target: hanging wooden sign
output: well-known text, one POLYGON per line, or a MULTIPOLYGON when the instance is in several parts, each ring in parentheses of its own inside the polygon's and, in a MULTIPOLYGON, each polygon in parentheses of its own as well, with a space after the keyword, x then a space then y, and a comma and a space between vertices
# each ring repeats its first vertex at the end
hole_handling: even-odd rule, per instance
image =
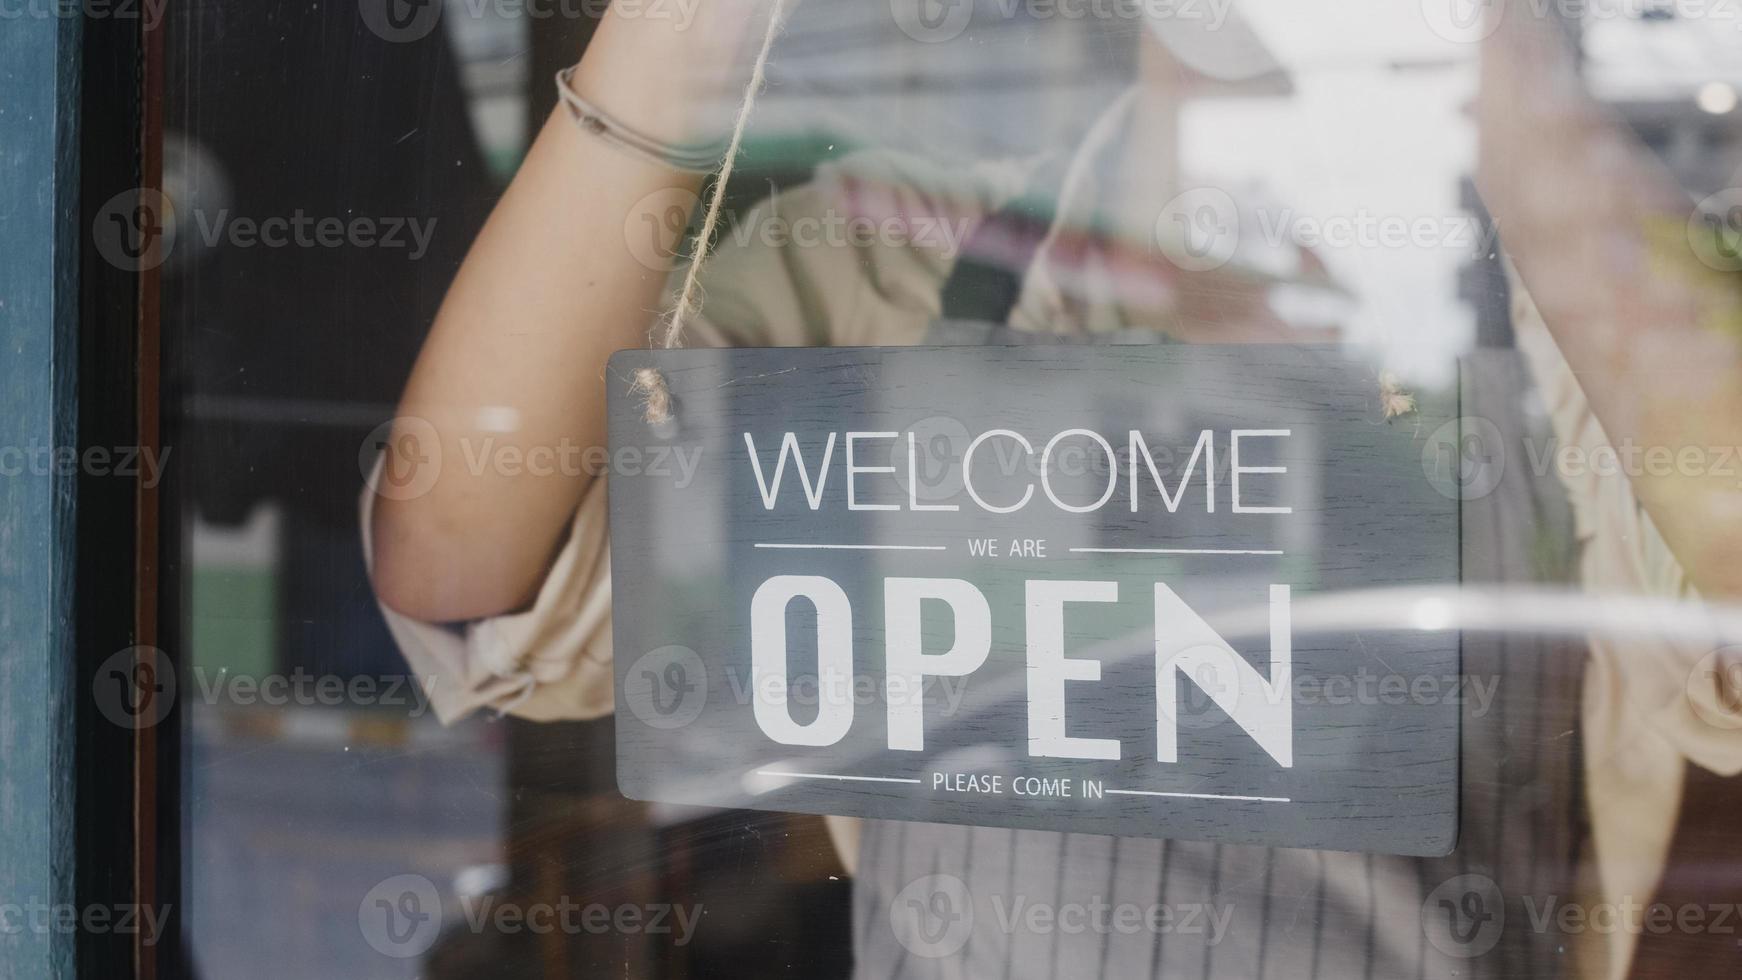
POLYGON ((1426 855, 1447 853, 1456 841, 1461 685, 1458 635, 1438 616, 1369 628, 1305 614, 1338 596, 1372 589, 1456 585, 1459 561, 1457 496, 1437 490, 1422 467, 1427 438, 1456 414, 1426 397, 1405 421, 1384 422, 1374 369, 1332 348, 1161 346, 624 351, 610 361, 612 460, 610 495, 619 787, 633 799, 882 818, 1426 855), (670 395, 671 420, 653 425, 630 378, 654 367, 670 395))

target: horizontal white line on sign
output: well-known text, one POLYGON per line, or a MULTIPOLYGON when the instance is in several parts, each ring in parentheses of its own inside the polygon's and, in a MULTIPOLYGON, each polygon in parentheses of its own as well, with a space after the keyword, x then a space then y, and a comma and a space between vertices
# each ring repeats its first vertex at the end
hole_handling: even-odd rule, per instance
POLYGON ((763 549, 822 550, 901 550, 924 551, 941 551, 948 550, 946 546, 852 544, 796 544, 774 543, 756 543, 753 547, 763 549))
POLYGON ((1241 555, 1264 556, 1281 556, 1286 554, 1281 550, 1189 549, 1148 548, 1070 548, 1071 553, 1118 554, 1192 555, 1241 555))
POLYGON ((922 784, 922 780, 915 778, 876 777, 795 772, 768 770, 758 770, 756 774, 764 776, 777 776, 797 778, 822 779, 846 781, 922 784))
POLYGON ((1200 793, 1142 791, 1107 789, 1108 794, 1159 797, 1269 802, 1291 802, 1291 798, 1200 793))

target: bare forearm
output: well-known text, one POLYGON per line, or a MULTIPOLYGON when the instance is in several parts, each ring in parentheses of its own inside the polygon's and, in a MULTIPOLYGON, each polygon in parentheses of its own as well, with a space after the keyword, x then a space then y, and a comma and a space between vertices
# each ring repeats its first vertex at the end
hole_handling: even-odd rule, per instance
MULTIPOLYGON (((697 188, 701 178, 642 158, 576 128, 561 107, 540 133, 510 187, 474 244, 440 310, 402 399, 397 428, 439 438, 441 467, 430 489, 411 499, 380 499, 375 513, 376 585, 385 602, 422 619, 459 620, 504 612, 530 600, 591 478, 585 466, 498 465, 503 461, 576 460, 585 449, 605 445, 605 363, 612 351, 645 343, 666 275, 650 254, 669 255, 681 233, 682 220, 637 221, 649 201, 680 199, 697 188), (631 245, 627 233, 648 236, 631 245)), ((698 132, 698 47, 721 50, 729 24, 707 39, 663 25, 607 18, 574 79, 575 89, 626 123, 659 138, 681 143, 698 132)))

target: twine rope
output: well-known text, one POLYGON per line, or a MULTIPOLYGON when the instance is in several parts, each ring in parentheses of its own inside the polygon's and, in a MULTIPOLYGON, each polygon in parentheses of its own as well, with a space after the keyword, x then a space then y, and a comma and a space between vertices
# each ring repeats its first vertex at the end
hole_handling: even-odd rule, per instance
MULTIPOLYGON (((662 349, 671 350, 681 347, 687 320, 699 311, 701 299, 700 273, 711 252, 722 216, 727 186, 734 170, 756 102, 766 82, 767 67, 773 45, 781 30, 787 0, 774 0, 768 25, 737 111, 730 139, 710 193, 705 215, 696 239, 695 249, 674 305, 661 319, 665 322, 662 349)), ((635 371, 633 389, 644 397, 646 422, 656 425, 670 423, 672 398, 664 377, 656 368, 646 367, 635 371)))
MULTIPOLYGON (((711 252, 723 213, 726 190, 737 161, 753 111, 764 86, 772 48, 781 31, 787 0, 773 0, 769 22, 737 111, 731 135, 711 189, 704 219, 696 238, 695 249, 674 305, 659 318, 665 326, 661 347, 666 350, 681 348, 687 319, 699 312, 701 301, 700 273, 711 252)), ((645 422, 663 427, 673 422, 672 397, 664 376, 654 367, 642 367, 633 372, 632 391, 643 398, 645 422)), ((1386 372, 1379 385, 1382 408, 1386 422, 1416 411, 1415 397, 1406 392, 1390 372, 1386 372)), ((1042 246, 1043 252, 1057 234, 1056 224, 1042 246)), ((1095 126, 1099 131, 1105 118, 1095 126)))

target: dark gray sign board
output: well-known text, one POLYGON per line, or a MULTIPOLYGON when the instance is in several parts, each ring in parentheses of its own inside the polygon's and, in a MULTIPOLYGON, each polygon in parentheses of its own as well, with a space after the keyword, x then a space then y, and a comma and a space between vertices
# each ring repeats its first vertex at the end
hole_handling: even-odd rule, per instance
POLYGON ((736 349, 621 352, 610 361, 611 521, 619 788, 630 798, 683 804, 1418 855, 1448 854, 1457 839, 1460 637, 1442 621, 1384 630, 1297 623, 1296 610, 1363 589, 1454 586, 1459 576, 1458 502, 1423 475, 1424 437, 1455 419, 1455 405, 1422 396, 1413 415, 1387 423, 1374 367, 1330 347, 1159 345, 1107 347, 736 349), (652 426, 629 380, 643 367, 658 368, 673 397, 673 422, 652 426))

